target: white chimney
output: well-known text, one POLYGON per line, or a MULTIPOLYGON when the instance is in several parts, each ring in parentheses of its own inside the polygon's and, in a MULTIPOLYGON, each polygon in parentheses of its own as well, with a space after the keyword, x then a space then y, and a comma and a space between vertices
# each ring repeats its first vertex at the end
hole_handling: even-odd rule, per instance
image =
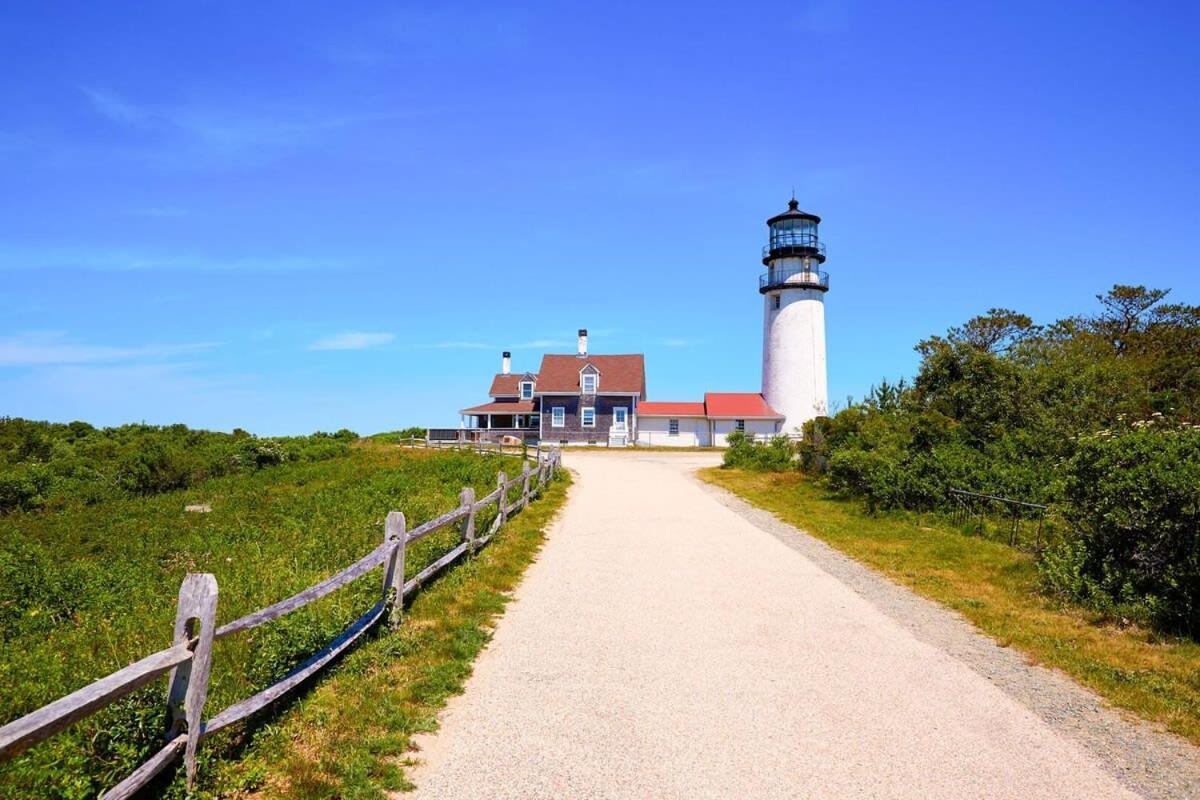
POLYGON ((578 334, 578 355, 581 357, 586 357, 588 350, 588 333, 586 329, 579 329, 578 334))
POLYGON ((502 354, 502 374, 506 375, 510 374, 511 368, 511 353, 505 350, 502 354))

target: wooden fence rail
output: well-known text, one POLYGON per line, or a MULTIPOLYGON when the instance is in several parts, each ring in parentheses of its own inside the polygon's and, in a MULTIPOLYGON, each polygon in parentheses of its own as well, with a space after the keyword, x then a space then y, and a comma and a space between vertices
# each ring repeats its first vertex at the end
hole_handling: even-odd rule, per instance
POLYGON ((8 759, 169 672, 167 703, 170 720, 163 747, 102 797, 111 800, 130 797, 183 754, 188 788, 195 786, 197 748, 203 738, 257 713, 294 690, 351 646, 387 616, 398 626, 405 600, 446 567, 487 544, 512 514, 526 507, 533 496, 540 495, 561 465, 561 450, 472 442, 464 448, 479 453, 522 455, 523 473, 511 479, 500 472, 496 490, 477 500, 470 486, 461 490, 459 506, 409 531, 403 513, 394 510, 387 515, 383 543, 350 566, 299 593, 219 627, 215 624, 218 593, 216 578, 211 574, 189 573, 180 588, 172 646, 152 654, 0 728, 0 760, 8 759), (203 720, 213 644, 224 637, 259 626, 297 610, 384 565, 382 596, 379 601, 323 648, 271 686, 203 720), (455 523, 461 525, 461 542, 407 581, 403 580, 406 546, 455 523), (477 513, 495 503, 498 513, 482 536, 475 527, 477 513), (509 496, 517 486, 521 493, 510 503, 509 496))

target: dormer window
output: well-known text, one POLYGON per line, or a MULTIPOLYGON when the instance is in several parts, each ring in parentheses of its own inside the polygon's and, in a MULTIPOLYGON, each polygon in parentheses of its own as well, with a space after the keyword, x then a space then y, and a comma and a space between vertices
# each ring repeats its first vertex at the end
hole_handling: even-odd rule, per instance
POLYGON ((586 395, 596 393, 598 386, 598 375, 591 373, 584 373, 581 377, 581 381, 582 393, 586 395))
POLYGON ((533 398, 534 382, 532 381, 520 381, 520 396, 521 400, 530 400, 533 398))

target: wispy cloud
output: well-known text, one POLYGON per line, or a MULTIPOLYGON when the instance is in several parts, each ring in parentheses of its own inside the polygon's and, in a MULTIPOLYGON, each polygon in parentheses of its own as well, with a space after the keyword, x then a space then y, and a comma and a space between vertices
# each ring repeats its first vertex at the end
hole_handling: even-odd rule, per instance
POLYGON ((114 124, 131 130, 150 140, 141 144, 150 153, 160 144, 170 159, 178 161, 212 155, 224 157, 258 154, 314 143, 331 132, 386 121, 424 115, 423 111, 412 110, 379 112, 326 112, 303 107, 245 108, 195 105, 176 106, 138 103, 106 89, 80 87, 90 106, 96 113, 114 124))
POLYGON ((95 345, 70 341, 63 332, 40 332, 0 338, 0 367, 21 367, 25 366, 83 364, 106 362, 123 362, 166 358, 211 349, 216 345, 212 343, 201 343, 178 345, 155 344, 131 346, 95 345))
POLYGON ((426 347, 434 349, 491 349, 492 345, 486 343, 475 341, 449 340, 435 343, 426 347))
POLYGON ((567 347, 572 346, 572 342, 556 339, 544 338, 542 339, 536 339, 518 343, 511 346, 511 349, 517 350, 562 347, 567 347))
POLYGON ((343 262, 306 256, 277 255, 265 256, 238 255, 225 257, 196 253, 157 253, 137 249, 123 250, 48 245, 44 246, 16 246, 0 247, 0 270, 55 269, 73 269, 107 271, 166 270, 191 271, 234 271, 261 272, 329 269, 347 265, 343 262))
POLYGON ((395 334, 383 332, 346 332, 319 339, 309 345, 308 349, 318 351, 333 351, 360 350, 384 345, 394 340, 395 334))
POLYGON ((666 347, 679 348, 697 345, 703 343, 701 339, 678 337, 672 337, 659 340, 659 344, 666 347))

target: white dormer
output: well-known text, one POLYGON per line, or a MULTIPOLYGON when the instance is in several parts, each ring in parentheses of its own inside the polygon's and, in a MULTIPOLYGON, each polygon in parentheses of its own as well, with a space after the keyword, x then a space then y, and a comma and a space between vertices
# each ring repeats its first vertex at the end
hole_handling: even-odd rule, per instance
POLYGON ((599 371, 594 365, 589 363, 580 370, 580 386, 581 394, 586 395, 593 395, 597 393, 599 388, 600 375, 599 371))
POLYGON ((534 394, 535 382, 533 379, 526 377, 519 382, 519 400, 532 400, 534 394))

